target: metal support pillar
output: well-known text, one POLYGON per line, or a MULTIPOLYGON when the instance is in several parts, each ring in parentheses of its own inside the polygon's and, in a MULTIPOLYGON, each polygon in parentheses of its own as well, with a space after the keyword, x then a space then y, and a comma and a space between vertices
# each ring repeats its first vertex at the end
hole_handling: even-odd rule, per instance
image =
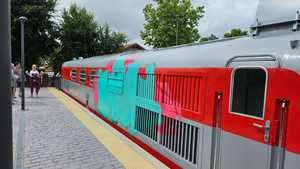
POLYGON ((24 27, 25 23, 27 20, 27 18, 23 16, 19 18, 19 20, 21 24, 21 65, 22 69, 21 76, 21 91, 22 95, 21 102, 21 108, 24 112, 25 110, 25 70, 24 72, 25 68, 25 60, 24 43, 24 27))

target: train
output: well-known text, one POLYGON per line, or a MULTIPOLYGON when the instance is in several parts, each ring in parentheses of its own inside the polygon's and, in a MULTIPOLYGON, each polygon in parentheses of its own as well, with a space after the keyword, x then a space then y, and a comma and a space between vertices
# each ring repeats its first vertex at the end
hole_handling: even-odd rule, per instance
POLYGON ((299 30, 300 26, 300 1, 287 0, 283 3, 277 0, 264 0, 259 3, 255 22, 250 28, 251 35, 159 49, 106 55, 68 61, 63 64, 61 72, 62 76, 61 89, 66 93, 76 99, 122 132, 171 168, 206 169, 300 169, 300 51, 299 46, 300 34, 299 30))

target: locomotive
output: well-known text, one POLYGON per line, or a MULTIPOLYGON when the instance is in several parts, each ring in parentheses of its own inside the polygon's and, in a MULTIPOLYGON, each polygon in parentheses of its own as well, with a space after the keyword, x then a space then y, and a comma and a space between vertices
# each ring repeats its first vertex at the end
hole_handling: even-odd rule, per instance
POLYGON ((257 11, 256 21, 250 28, 251 35, 242 37, 217 40, 204 43, 191 44, 161 49, 107 55, 69 61, 64 63, 61 70, 62 78, 62 90, 104 118, 113 125, 121 129, 126 135, 139 143, 144 148, 173 168, 210 169, 296 169, 300 168, 300 52, 299 45, 300 1, 288 0, 281 2, 277 0, 262 0, 259 5, 257 11))

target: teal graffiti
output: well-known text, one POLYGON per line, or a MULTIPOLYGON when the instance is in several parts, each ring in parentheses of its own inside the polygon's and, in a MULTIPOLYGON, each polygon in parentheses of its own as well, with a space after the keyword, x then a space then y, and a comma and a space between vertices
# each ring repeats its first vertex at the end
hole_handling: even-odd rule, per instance
MULTIPOLYGON (((161 113, 161 109, 160 104, 155 102, 155 100, 151 100, 140 97, 137 96, 137 85, 138 77, 141 82, 148 83, 147 89, 153 98, 154 92, 154 80, 150 82, 147 78, 145 79, 139 78, 138 72, 141 65, 133 60, 133 61, 128 62, 128 60, 133 58, 124 57, 120 56, 113 62, 112 67, 112 71, 102 70, 98 71, 98 77, 99 77, 97 86, 99 94, 98 107, 98 112, 106 118, 125 129, 130 133, 134 135, 135 116, 136 106, 144 107, 145 108, 158 113, 161 113)), ((154 64, 150 64, 145 66, 147 74, 153 74, 155 66, 154 64)))

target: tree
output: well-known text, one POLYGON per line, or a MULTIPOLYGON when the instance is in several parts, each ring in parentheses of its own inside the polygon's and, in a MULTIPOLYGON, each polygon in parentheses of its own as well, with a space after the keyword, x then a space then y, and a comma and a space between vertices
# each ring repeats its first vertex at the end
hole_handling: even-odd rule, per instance
POLYGON ((228 32, 224 34, 224 37, 227 38, 233 37, 242 36, 248 35, 248 32, 246 31, 244 31, 238 28, 234 28, 236 29, 232 29, 228 32))
POLYGON ((64 57, 62 53, 62 47, 57 47, 59 48, 54 49, 51 55, 50 60, 50 65, 52 66, 53 70, 55 73, 59 72, 63 63, 68 60, 67 58, 69 57, 64 57))
POLYGON ((61 30, 61 34, 60 39, 62 47, 61 51, 64 57, 68 60, 74 57, 84 57, 84 58, 92 56, 97 53, 98 41, 97 43, 98 38, 97 29, 98 28, 97 24, 94 20, 94 16, 88 12, 85 8, 79 8, 76 4, 72 4, 68 10, 64 9, 62 17, 61 30))
POLYGON ((114 53, 118 51, 127 41, 126 39, 126 35, 123 33, 117 32, 113 32, 107 24, 103 25, 105 26, 99 26, 98 31, 97 30, 99 37, 99 53, 102 54, 114 53))
POLYGON ((113 53, 117 52, 119 48, 127 42, 125 33, 113 32, 107 24, 103 26, 99 26, 95 20, 93 14, 89 13, 85 8, 78 7, 76 4, 72 4, 68 10, 65 8, 62 17, 62 21, 60 25, 60 32, 61 32, 59 40, 60 40, 61 46, 55 49, 51 56, 51 65, 53 65, 55 72, 59 71, 61 66, 65 61, 72 60, 72 58, 82 57, 85 58, 97 55, 113 53))
POLYGON ((27 16, 28 20, 25 25, 25 46, 26 64, 26 68, 30 68, 33 63, 38 64, 41 58, 49 58, 54 48, 60 46, 56 40, 58 36, 58 25, 54 22, 53 18, 55 13, 55 8, 58 0, 11 0, 11 14, 12 48, 12 62, 20 61, 20 23, 17 19, 21 16, 27 16))
POLYGON ((210 36, 201 38, 200 41, 200 42, 204 42, 208 41, 215 40, 219 39, 216 35, 212 34, 210 36))
POLYGON ((155 7, 151 4, 147 4, 143 10, 146 22, 144 25, 144 31, 140 32, 141 37, 145 42, 145 44, 153 46, 154 48, 158 48, 171 46, 183 44, 192 43, 198 41, 200 37, 197 27, 199 19, 203 17, 204 11, 204 6, 193 7, 190 0, 157 0, 157 7, 155 7))

